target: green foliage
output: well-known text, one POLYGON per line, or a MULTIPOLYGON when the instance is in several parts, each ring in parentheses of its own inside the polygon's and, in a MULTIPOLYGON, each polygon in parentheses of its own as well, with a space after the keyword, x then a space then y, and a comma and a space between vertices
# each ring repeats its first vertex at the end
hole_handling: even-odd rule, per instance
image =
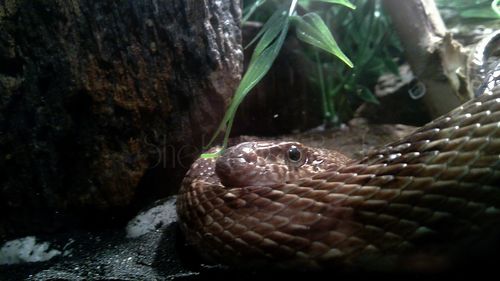
POLYGON ((245 22, 252 16, 257 9, 258 8, 266 2, 266 0, 256 0, 250 5, 245 5, 243 12, 243 16, 244 14, 242 21, 245 22))
MULTIPOLYGON (((256 46, 247 70, 242 79, 238 87, 231 103, 222 121, 213 137, 207 146, 210 146, 218 135, 225 129, 225 133, 222 147, 226 147, 229 135, 237 109, 245 97, 250 91, 265 75, 269 70, 277 56, 282 46, 287 33, 291 20, 298 26, 297 28, 300 39, 314 46, 320 47, 341 59, 352 67, 352 63, 341 51, 327 27, 318 15, 313 13, 302 16, 296 15, 297 0, 292 0, 285 4, 279 5, 255 38, 250 44, 253 44, 257 39, 259 41, 256 46)), ((244 20, 248 19, 250 14, 254 12, 258 7, 264 4, 265 0, 257 0, 246 9, 248 14, 244 16, 244 20)), ((316 0, 322 2, 332 2, 349 7, 354 7, 346 0, 328 1, 320 0, 316 0)), ((215 157, 217 153, 213 154, 203 154, 202 157, 206 158, 215 157)))
MULTIPOLYGON (((226 147, 229 135, 237 109, 245 97, 249 92, 264 76, 268 72, 279 52, 282 46, 288 30, 289 24, 289 17, 284 9, 278 9, 273 15, 262 29, 258 36, 261 38, 255 49, 246 73, 244 75, 236 91, 232 101, 223 119, 209 144, 210 145, 221 132, 226 129, 223 143, 223 147, 226 147)), ((211 157, 216 156, 216 154, 205 154, 201 157, 211 157)))
POLYGON ((352 110, 362 101, 379 103, 371 90, 381 74, 388 72, 398 73, 398 60, 402 55, 402 49, 397 38, 393 32, 388 19, 384 14, 378 1, 356 1, 352 2, 358 8, 350 14, 342 11, 333 9, 318 9, 318 13, 324 18, 327 26, 340 26, 344 28, 335 28, 335 36, 346 51, 346 55, 351 58, 355 67, 351 70, 343 65, 336 63, 327 57, 321 56, 315 51, 304 53, 318 63, 317 75, 309 77, 318 84, 322 95, 325 123, 334 125, 351 118, 352 110))
MULTIPOLYGON (((317 63, 316 73, 309 77, 318 87, 321 94, 325 124, 335 124, 349 118, 353 105, 363 101, 379 103, 371 90, 380 75, 388 71, 398 74, 398 62, 402 56, 402 49, 390 25, 390 21, 381 8, 379 0, 352 0, 353 4, 346 0, 244 0, 244 22, 250 19, 266 23, 249 45, 257 43, 248 68, 223 119, 209 145, 225 130, 223 145, 225 148, 237 108, 249 92, 265 75, 270 69, 282 46, 290 25, 294 25, 297 38, 306 43, 315 47, 299 50, 304 56, 317 63), (355 11, 351 12, 328 4, 337 4, 355 11), (341 42, 345 53, 339 47, 334 37, 341 42), (318 49, 325 51, 331 55, 317 51, 318 49), (301 14, 295 12, 299 6, 301 14), (335 37, 331 32, 332 27, 335 32, 335 37), (338 63, 338 58, 346 64, 338 63)), ((450 18, 494 20, 500 20, 500 0, 435 0, 445 19, 450 18)), ((217 154, 203 154, 202 157, 213 157, 217 154)))
POLYGON ((438 7, 443 13, 444 20, 450 20, 454 18, 457 18, 461 20, 478 20, 476 19, 485 20, 496 20, 500 19, 500 0, 456 0, 452 1, 446 0, 435 0, 438 7))
POLYGON ((332 54, 340 59, 347 65, 352 68, 353 64, 345 54, 341 50, 334 39, 330 31, 324 22, 321 18, 317 13, 312 12, 300 17, 296 16, 294 18, 296 22, 296 33, 298 38, 303 41, 314 46, 322 49, 332 54))

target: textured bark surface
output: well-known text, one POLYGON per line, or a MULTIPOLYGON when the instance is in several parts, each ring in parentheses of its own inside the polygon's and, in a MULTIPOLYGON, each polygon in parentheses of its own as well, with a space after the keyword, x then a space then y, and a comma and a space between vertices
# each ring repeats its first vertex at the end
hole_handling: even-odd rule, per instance
POLYGON ((218 124, 225 107, 239 80, 242 60, 239 1, 196 0, 86 1, 41 1, 8 0, 0 2, 0 213, 0 236, 52 229, 58 225, 87 219, 93 224, 124 216, 122 211, 146 198, 176 192, 180 179, 203 142, 218 124))
POLYGON ((448 112, 473 96, 469 89, 466 78, 467 66, 467 56, 461 45, 453 39, 448 32, 433 0, 410 0, 406 1, 394 0, 384 0, 383 4, 391 19, 405 50, 405 57, 410 65, 414 74, 425 85, 425 94, 423 98, 433 118, 448 112))

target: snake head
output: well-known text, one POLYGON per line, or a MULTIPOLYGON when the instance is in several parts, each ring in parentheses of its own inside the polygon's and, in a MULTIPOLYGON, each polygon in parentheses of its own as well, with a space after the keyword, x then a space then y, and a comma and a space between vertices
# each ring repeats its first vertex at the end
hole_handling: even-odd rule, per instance
POLYGON ((316 174, 323 171, 344 165, 349 159, 342 154, 322 149, 311 148, 297 142, 255 141, 257 142, 245 142, 229 148, 217 159, 215 170, 222 184, 227 187, 260 186, 267 186, 289 182, 316 174))

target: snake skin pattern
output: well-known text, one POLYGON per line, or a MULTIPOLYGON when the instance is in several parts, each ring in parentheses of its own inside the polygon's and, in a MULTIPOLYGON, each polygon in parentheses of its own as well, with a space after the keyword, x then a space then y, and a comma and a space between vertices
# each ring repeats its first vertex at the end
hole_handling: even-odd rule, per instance
POLYGON ((499 233, 500 225, 500 91, 497 87, 494 92, 477 98, 424 126, 401 140, 378 149, 361 160, 355 161, 335 152, 307 147, 295 142, 248 142, 229 148, 217 159, 198 159, 187 174, 178 196, 177 210, 186 239, 206 260, 241 267, 265 267, 313 269, 339 267, 401 269, 418 270, 427 266, 446 267, 451 257, 460 253, 465 254, 484 238, 499 233))

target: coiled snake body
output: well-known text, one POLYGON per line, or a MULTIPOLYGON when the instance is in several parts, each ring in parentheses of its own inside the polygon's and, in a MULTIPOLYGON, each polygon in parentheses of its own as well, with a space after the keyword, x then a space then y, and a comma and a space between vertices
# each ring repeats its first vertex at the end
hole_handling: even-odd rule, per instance
POLYGON ((206 258, 212 261, 232 265, 315 268, 332 267, 365 267, 410 268, 421 261, 446 264, 448 257, 474 246, 477 241, 500 228, 500 92, 498 86, 492 95, 484 95, 429 123, 400 141, 384 146, 359 161, 354 161, 336 152, 306 147, 296 142, 247 142, 228 148, 218 159, 198 159, 187 174, 178 197, 177 208, 182 228, 187 240, 206 258))

